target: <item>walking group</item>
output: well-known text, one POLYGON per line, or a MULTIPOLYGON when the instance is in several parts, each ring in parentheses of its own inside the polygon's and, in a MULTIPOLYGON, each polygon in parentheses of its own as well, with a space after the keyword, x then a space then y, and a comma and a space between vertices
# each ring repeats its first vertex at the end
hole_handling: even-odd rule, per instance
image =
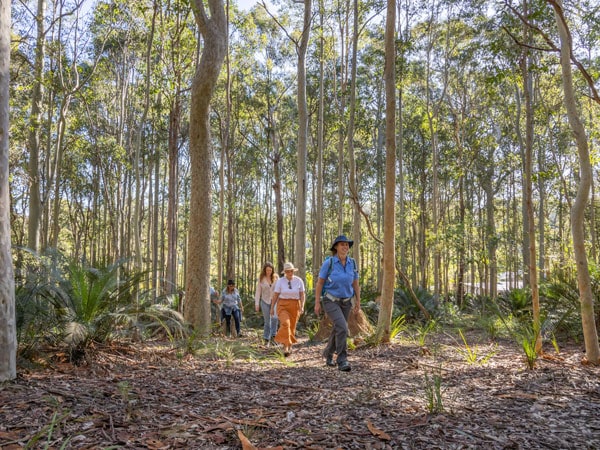
MULTIPOLYGON (((330 248, 332 255, 327 257, 320 268, 315 288, 315 304, 314 311, 318 318, 322 311, 327 315, 333 324, 333 328, 323 352, 326 365, 346 372, 351 370, 347 352, 348 319, 353 308, 356 312, 360 312, 360 291, 358 270, 355 260, 348 255, 354 242, 341 234, 333 242, 330 248)), ((275 344, 281 346, 286 357, 292 354, 292 346, 297 343, 296 328, 299 318, 304 313, 305 299, 305 286, 301 278, 295 275, 298 270, 292 262, 286 262, 283 267, 282 277, 278 276, 272 263, 266 262, 263 266, 257 281, 255 293, 255 311, 261 312, 264 320, 263 333, 263 341, 267 344, 275 344)), ((227 336, 231 335, 231 319, 233 318, 237 337, 241 336, 240 326, 243 310, 241 298, 233 280, 229 280, 226 287, 219 298, 213 298, 213 303, 221 305, 221 321, 225 321, 227 336)))

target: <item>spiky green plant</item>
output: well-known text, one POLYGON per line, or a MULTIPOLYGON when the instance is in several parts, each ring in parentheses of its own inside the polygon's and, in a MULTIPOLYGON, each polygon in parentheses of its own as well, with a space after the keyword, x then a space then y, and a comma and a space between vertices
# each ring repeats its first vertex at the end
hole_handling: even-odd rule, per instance
POLYGON ((92 342, 104 342, 111 338, 131 333, 152 335, 163 329, 168 336, 173 338, 183 335, 186 329, 181 315, 162 305, 154 304, 139 290, 145 273, 128 273, 125 269, 125 259, 105 268, 96 268, 74 261, 68 262, 59 252, 51 251, 43 255, 38 255, 31 252, 23 252, 28 256, 27 263, 21 267, 21 276, 16 277, 16 295, 18 333, 25 348, 33 348, 42 339, 54 344, 63 343, 67 344, 73 360, 78 360, 83 357, 92 342), (38 339, 27 340, 30 336, 38 339))
POLYGON ((427 409, 429 413, 436 414, 444 412, 443 399, 442 378, 441 371, 437 371, 430 376, 426 371, 424 374, 424 387, 426 399, 427 409))
POLYGON ((417 341, 419 346, 423 347, 426 343, 427 336, 436 329, 438 325, 435 320, 429 320, 423 325, 417 325, 417 341))
POLYGON ((390 339, 394 339, 396 337, 401 333, 407 329, 406 320, 406 316, 404 315, 398 315, 393 321, 391 325, 390 335, 390 339))

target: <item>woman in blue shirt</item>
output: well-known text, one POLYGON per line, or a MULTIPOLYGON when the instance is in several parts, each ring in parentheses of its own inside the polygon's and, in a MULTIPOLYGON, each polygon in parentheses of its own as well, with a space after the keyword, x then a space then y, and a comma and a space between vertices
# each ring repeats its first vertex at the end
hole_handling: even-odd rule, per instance
POLYGON ((334 241, 331 247, 332 256, 326 259, 320 269, 315 290, 315 315, 319 315, 321 311, 321 302, 324 311, 333 323, 333 328, 323 354, 327 365, 333 367, 337 366, 340 371, 350 371, 351 367, 348 361, 347 356, 348 317, 353 306, 357 313, 360 309, 360 289, 358 279, 359 278, 355 260, 347 255, 354 242, 344 235, 340 235, 334 241), (334 363, 334 354, 338 355, 334 363))
POLYGON ((226 323, 226 335, 230 337, 231 331, 231 317, 233 316, 235 323, 236 334, 238 338, 242 336, 240 331, 241 313, 243 310, 242 300, 233 280, 228 280, 226 288, 222 291, 219 302, 221 305, 221 320, 225 319, 226 323))

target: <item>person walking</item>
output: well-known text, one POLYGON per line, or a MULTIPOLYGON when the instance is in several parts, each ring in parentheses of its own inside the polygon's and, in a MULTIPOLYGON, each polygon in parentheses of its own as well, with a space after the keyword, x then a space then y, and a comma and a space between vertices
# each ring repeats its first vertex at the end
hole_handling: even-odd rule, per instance
POLYGON ((348 255, 353 242, 344 235, 336 237, 330 249, 332 253, 323 263, 320 269, 315 289, 315 303, 314 312, 318 317, 322 308, 334 325, 323 354, 326 359, 327 366, 333 367, 337 366, 340 371, 346 372, 351 370, 351 366, 348 361, 347 349, 348 325, 348 318, 353 306, 356 312, 360 311, 360 294, 359 277, 355 260, 348 255), (338 355, 334 362, 334 354, 338 355))
POLYGON ((278 279, 274 288, 274 292, 271 304, 270 315, 274 316, 276 311, 280 326, 275 336, 275 341, 283 346, 284 356, 290 356, 292 345, 297 342, 295 335, 297 322, 304 310, 305 296, 305 290, 303 280, 294 274, 298 269, 290 262, 284 263, 283 272, 284 276, 278 279))
POLYGON ((271 305, 273 294, 274 285, 279 277, 275 272, 273 264, 270 262, 266 262, 263 266, 257 282, 255 294, 255 308, 256 312, 261 311, 264 319, 263 335, 263 339, 266 344, 270 343, 273 339, 277 331, 278 321, 277 317, 271 317, 271 305))
POLYGON ((231 319, 233 315, 237 338, 242 336, 240 329, 241 317, 243 310, 242 301, 238 291, 235 286, 235 282, 232 279, 228 280, 226 288, 222 291, 219 302, 221 305, 221 322, 224 318, 226 322, 226 335, 231 336, 231 319))

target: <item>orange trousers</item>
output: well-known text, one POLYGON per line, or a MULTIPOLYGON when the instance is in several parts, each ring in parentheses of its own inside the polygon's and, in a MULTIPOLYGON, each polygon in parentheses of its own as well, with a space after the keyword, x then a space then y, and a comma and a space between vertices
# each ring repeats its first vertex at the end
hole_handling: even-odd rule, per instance
POLYGON ((300 313, 300 300, 278 299, 276 306, 276 310, 279 322, 279 328, 277 333, 275 336, 275 341, 285 346, 290 346, 298 341, 295 338, 296 327, 300 313))

